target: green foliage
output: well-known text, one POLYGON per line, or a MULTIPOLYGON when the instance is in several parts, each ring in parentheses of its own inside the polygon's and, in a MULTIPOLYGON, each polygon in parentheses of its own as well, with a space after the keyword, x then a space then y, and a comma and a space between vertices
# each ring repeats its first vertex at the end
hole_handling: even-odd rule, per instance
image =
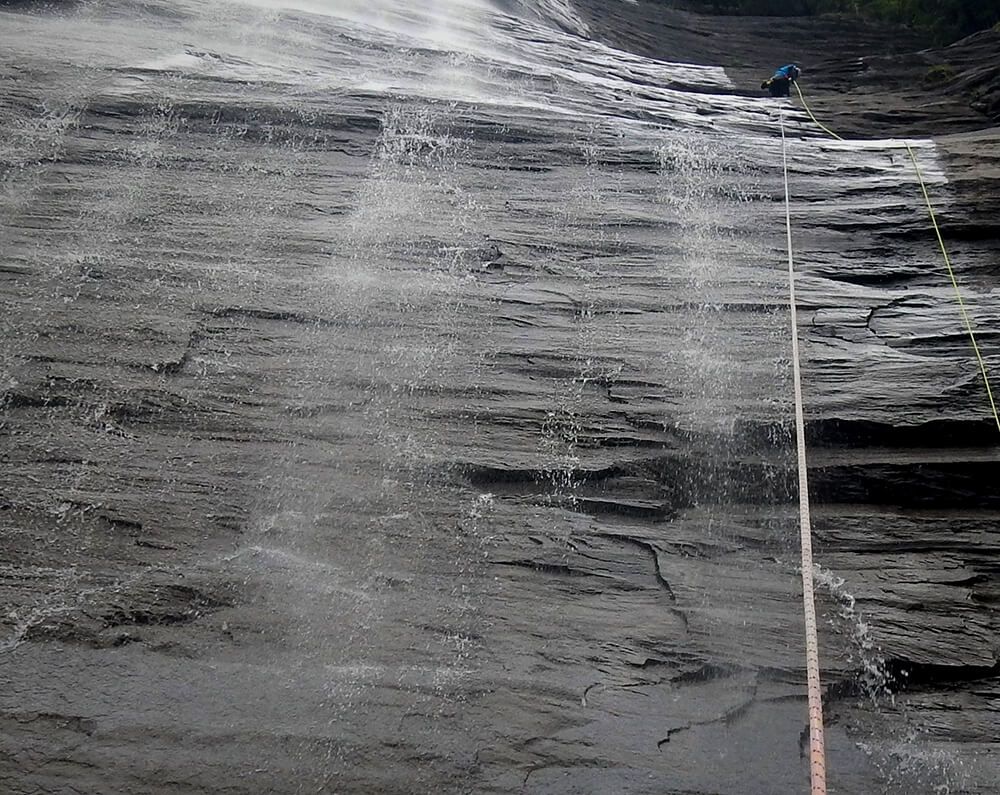
POLYGON ((714 13, 787 16, 809 16, 827 13, 842 13, 855 14, 870 19, 905 25, 931 33, 938 41, 944 43, 1000 24, 1000 0, 689 0, 685 5, 714 13))
POLYGON ((956 76, 956 72, 954 68, 946 64, 939 64, 933 66, 928 70, 923 79, 924 83, 930 85, 936 85, 944 83, 950 80, 956 76))

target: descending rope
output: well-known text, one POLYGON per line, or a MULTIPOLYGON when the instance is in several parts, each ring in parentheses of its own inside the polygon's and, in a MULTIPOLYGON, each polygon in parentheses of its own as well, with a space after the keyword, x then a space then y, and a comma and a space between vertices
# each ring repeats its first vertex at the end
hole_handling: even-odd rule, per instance
MULTIPOLYGON (((981 372, 986 390, 991 411, 999 432, 1000 430, 1000 417, 991 386, 985 362, 980 350, 969 315, 958 284, 950 258, 939 227, 930 197, 915 155, 908 142, 903 142, 912 162, 943 257, 950 279, 956 295, 961 315, 981 372)), ((809 107, 797 82, 793 82, 800 100, 809 117, 817 126, 837 140, 844 140, 843 138, 818 121, 809 107)))
POLYGON ((909 143, 905 143, 919 181, 933 227, 936 234, 948 273, 956 295, 962 317, 984 381, 990 405, 998 430, 1000 430, 1000 417, 990 384, 986 366, 978 345, 970 318, 955 276, 950 257, 944 242, 929 195, 926 185, 914 153, 909 143))
POLYGON ((843 138, 822 124, 813 114, 805 100, 797 81, 793 81, 792 84, 794 85, 800 100, 802 103, 804 108, 812 121, 819 127, 835 139, 840 140, 844 140, 843 138))
POLYGON ((781 128, 784 184, 792 348, 792 355, 798 466, 801 545, 801 572, 805 625, 808 705, 810 738, 810 763, 811 795, 826 795, 826 773, 823 716, 813 575, 812 540, 805 441, 803 405, 800 373, 795 280, 791 231, 790 206, 786 139, 782 113, 779 118, 781 128))

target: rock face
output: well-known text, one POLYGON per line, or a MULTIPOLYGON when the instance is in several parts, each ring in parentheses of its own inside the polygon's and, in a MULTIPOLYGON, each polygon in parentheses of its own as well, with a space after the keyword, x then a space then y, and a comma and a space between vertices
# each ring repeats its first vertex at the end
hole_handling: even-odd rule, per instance
POLYGON ((891 48, 884 32, 838 21, 708 20, 642 3, 534 2, 493 7, 456 0, 420 12, 388 2, 241 8, 239 16, 209 4, 114 3, 0 11, 0 287, 2 291, 0 535, 0 780, 6 793, 374 792, 753 793, 806 791, 804 678, 790 384, 780 124, 787 134, 819 580, 831 792, 993 792, 1000 774, 995 737, 998 698, 997 432, 901 135, 948 133, 911 143, 933 197, 987 365, 998 366, 997 136, 963 91, 989 83, 982 36, 942 52, 955 69, 943 86, 924 83, 906 40, 891 48), (798 41, 815 111, 852 141, 825 140, 800 109, 756 96, 755 82, 798 41))

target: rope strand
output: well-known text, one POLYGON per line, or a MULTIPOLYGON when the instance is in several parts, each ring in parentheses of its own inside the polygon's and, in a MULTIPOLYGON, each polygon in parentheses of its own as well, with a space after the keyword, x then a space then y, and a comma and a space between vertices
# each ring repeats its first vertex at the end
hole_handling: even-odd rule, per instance
POLYGON ((800 100, 802 103, 804 108, 812 121, 824 131, 837 140, 844 140, 842 137, 825 126, 814 116, 805 99, 797 82, 793 82, 800 100))
MULTIPOLYGON (((999 432, 1000 430, 1000 417, 990 382, 986 364, 975 336, 974 329, 958 284, 947 248, 937 221, 933 206, 916 157, 908 142, 903 142, 912 162, 925 202, 927 210, 941 250, 948 274, 956 295, 961 315, 983 379, 991 412, 999 432)), ((793 83, 804 108, 812 121, 820 128, 834 138, 843 142, 843 138, 818 121, 809 107, 797 83, 793 83)))
POLYGON ((999 432, 1000 430, 1000 418, 991 387, 984 359, 980 351, 969 315, 955 276, 950 257, 944 242, 929 195, 926 185, 914 153, 908 142, 904 144, 910 156, 925 200, 927 209, 939 244, 950 279, 956 295, 962 317, 984 381, 990 406, 999 432))
POLYGON ((790 308, 798 467, 801 547, 801 572, 805 628, 808 706, 810 737, 810 765, 811 795, 826 795, 826 771, 823 715, 813 575, 812 540, 801 382, 794 267, 791 231, 787 152, 783 113, 779 114, 782 145, 790 308))

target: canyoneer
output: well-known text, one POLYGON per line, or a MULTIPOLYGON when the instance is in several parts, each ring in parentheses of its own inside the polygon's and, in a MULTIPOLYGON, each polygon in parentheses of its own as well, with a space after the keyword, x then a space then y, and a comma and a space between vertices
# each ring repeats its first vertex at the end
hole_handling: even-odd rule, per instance
POLYGON ((801 71, 797 65, 793 63, 781 67, 776 70, 772 77, 762 82, 761 89, 768 89, 772 97, 788 97, 790 94, 790 86, 800 75, 801 71))

